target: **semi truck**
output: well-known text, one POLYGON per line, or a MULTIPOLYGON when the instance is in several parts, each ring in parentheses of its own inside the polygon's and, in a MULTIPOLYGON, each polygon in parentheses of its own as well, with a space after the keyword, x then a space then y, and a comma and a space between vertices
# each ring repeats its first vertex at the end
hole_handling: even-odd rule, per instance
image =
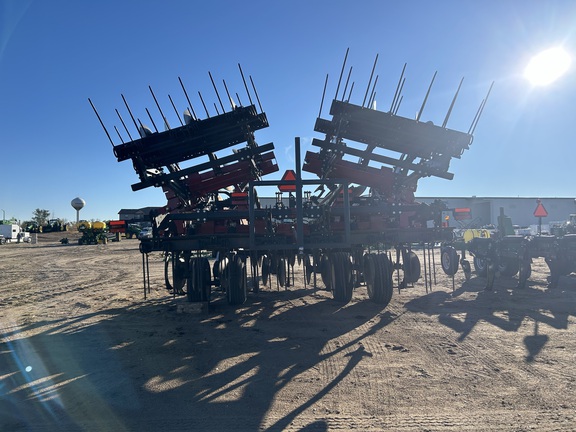
POLYGON ((23 230, 19 225, 15 224, 0 224, 0 235, 3 236, 6 242, 31 242, 30 233, 23 230))

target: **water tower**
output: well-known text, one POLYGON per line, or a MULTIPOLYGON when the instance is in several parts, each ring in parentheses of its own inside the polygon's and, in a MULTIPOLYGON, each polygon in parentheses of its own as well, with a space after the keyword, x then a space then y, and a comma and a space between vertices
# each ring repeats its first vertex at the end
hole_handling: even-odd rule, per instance
POLYGON ((77 217, 76 222, 77 224, 79 221, 79 213, 81 209, 85 206, 86 202, 82 199, 78 197, 75 197, 71 202, 71 206, 75 209, 77 213, 77 217))

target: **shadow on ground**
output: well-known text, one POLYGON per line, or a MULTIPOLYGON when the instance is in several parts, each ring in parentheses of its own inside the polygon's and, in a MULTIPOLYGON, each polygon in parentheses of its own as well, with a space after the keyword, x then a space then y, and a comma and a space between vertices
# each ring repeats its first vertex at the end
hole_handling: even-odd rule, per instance
POLYGON ((487 322, 505 331, 515 332, 527 318, 534 322, 534 335, 524 337, 524 343, 527 351, 526 362, 532 362, 549 340, 548 336, 540 333, 539 323, 544 323, 556 329, 567 329, 570 315, 576 316, 576 288, 573 278, 564 278, 562 285, 554 289, 546 289, 546 285, 537 281, 528 281, 525 288, 518 288, 516 278, 502 278, 498 280, 493 291, 484 291, 485 282, 483 278, 473 277, 452 292, 440 291, 433 291, 426 295, 407 302, 406 309, 412 312, 421 312, 438 317, 438 321, 459 334, 458 340, 462 341, 467 337, 479 322, 487 322))
MULTIPOLYGON (((90 431, 161 430, 237 431, 285 430, 300 414, 309 409, 342 381, 367 355, 361 341, 390 323, 394 317, 371 302, 352 303, 344 307, 325 297, 307 303, 302 289, 277 293, 261 293, 236 310, 220 301, 215 301, 209 314, 200 315, 178 314, 172 302, 164 300, 144 302, 130 307, 85 314, 74 318, 30 324, 28 328, 18 328, 5 324, 0 352, 0 430, 90 431), (308 377, 322 362, 336 358, 340 361, 328 383, 315 382, 308 377), (300 379, 307 387, 304 396, 295 401, 279 400, 280 394, 291 381, 300 379), (331 345, 327 342, 353 331, 343 344, 331 345), (285 407, 281 414, 270 417, 269 413, 274 403, 285 407), (34 335, 24 339, 19 335, 24 331, 34 331, 34 335)), ((318 417, 312 422, 301 427, 300 431, 327 431, 327 422, 318 417)), ((435 306, 438 312, 442 309, 444 301, 440 299, 435 306)))

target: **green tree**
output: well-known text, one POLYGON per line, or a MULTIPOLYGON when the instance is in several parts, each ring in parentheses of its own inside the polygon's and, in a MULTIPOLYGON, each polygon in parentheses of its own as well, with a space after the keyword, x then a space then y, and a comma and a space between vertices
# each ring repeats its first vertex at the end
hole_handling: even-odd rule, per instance
POLYGON ((50 211, 49 210, 41 209, 37 208, 33 213, 32 219, 38 226, 42 226, 46 224, 48 220, 50 215, 50 211))

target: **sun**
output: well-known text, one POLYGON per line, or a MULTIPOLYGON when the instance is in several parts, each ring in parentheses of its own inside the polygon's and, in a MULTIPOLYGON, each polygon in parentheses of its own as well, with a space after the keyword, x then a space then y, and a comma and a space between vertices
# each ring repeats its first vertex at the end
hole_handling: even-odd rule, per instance
POLYGON ((570 55, 561 47, 554 47, 541 52, 532 58, 524 71, 525 78, 529 80, 532 85, 539 86, 545 86, 555 81, 563 75, 569 69, 571 61, 570 55))

